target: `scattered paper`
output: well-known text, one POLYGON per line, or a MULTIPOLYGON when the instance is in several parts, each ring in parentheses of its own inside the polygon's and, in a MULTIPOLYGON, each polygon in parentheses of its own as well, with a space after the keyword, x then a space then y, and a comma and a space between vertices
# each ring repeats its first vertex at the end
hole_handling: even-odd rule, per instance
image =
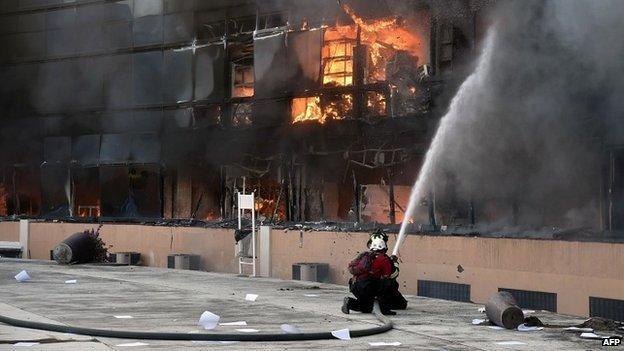
POLYGON ((219 341, 219 343, 224 344, 233 344, 238 343, 241 341, 237 341, 233 340, 234 341, 219 341))
POLYGON ((372 346, 399 346, 402 344, 399 342, 369 342, 369 345, 372 346))
POLYGON ((486 311, 485 307, 482 307, 478 309, 478 312, 483 313, 485 313, 485 309, 486 311))
POLYGON ((41 344, 38 342, 18 342, 14 344, 13 345, 13 346, 22 347, 30 347, 41 344))
POLYGON ((319 297, 319 295, 317 294, 304 294, 304 296, 309 297, 319 297))
POLYGON ((16 275, 15 274, 15 278, 18 282, 22 282, 26 281, 31 280, 31 278, 25 270, 22 270, 21 272, 16 275))
POLYGON ((519 345, 523 345, 527 344, 522 342, 516 341, 506 341, 502 342, 498 342, 495 344, 499 345, 508 346, 519 345))
POLYGON ((246 321, 237 321, 235 322, 229 322, 219 323, 220 326, 245 326, 247 325, 246 321))
POLYGON ((132 319, 133 317, 129 315, 115 315, 114 317, 118 319, 132 319))
POLYGON ((210 330, 216 328, 221 317, 208 311, 204 311, 200 317, 198 324, 200 326, 206 330, 210 330))
POLYGON ((563 329, 565 331, 581 332, 585 332, 589 333, 593 332, 593 329, 591 328, 586 328, 572 327, 568 327, 563 329))
POLYGON ((67 280, 66 279, 65 284, 76 284, 77 282, 77 280, 75 279, 71 280, 67 280))
POLYGON ((523 313, 525 317, 529 316, 537 311, 533 310, 523 310, 523 313))
POLYGON ((585 333, 581 333, 580 337, 582 338, 593 339, 601 339, 608 338, 608 336, 601 336, 596 334, 592 332, 583 332, 585 333))
POLYGON ((495 330, 502 330, 505 328, 498 326, 488 326, 488 328, 495 330))
POLYGON ((252 333, 259 332, 259 330, 250 328, 244 328, 242 329, 237 329, 235 330, 241 332, 246 333, 252 333))
POLYGON ((118 344, 115 346, 120 347, 130 347, 141 346, 145 346, 149 345, 147 343, 139 342, 134 342, 132 343, 128 343, 118 344))
POLYGON ((335 337, 341 340, 349 340, 351 339, 349 329, 339 329, 341 330, 332 331, 331 334, 335 337))
POLYGON ((543 327, 531 326, 527 326, 523 323, 524 324, 520 324, 517 328, 518 331, 524 332, 537 331, 545 329, 543 327))
POLYGON ((486 321, 484 320, 486 319, 473 319, 472 322, 473 325, 478 325, 486 321))
POLYGON ((256 299, 257 299, 259 295, 255 294, 246 294, 245 300, 250 301, 256 301, 256 299))
POLYGON ((281 326, 281 330, 286 333, 289 334, 298 334, 302 332, 295 326, 287 324, 282 324, 281 326))

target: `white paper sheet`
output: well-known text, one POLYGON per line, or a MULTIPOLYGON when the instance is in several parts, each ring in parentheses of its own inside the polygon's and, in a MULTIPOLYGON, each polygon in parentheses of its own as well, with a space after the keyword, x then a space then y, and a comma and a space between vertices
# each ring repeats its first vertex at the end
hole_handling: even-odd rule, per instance
POLYGON ((282 331, 288 334, 298 334, 302 332, 295 326, 287 324, 282 324, 280 327, 282 331))
POLYGON ((13 345, 13 346, 20 347, 30 347, 35 346, 41 344, 38 342, 18 342, 14 344, 13 345))
POLYGON ((247 324, 247 322, 245 321, 238 321, 234 322, 229 322, 219 323, 220 326, 246 326, 247 324))
POLYGON ((478 309, 478 312, 483 313, 485 313, 485 307, 482 307, 478 309))
POLYGON ((319 295, 317 294, 304 294, 304 296, 309 297, 319 297, 319 295))
POLYGON ((351 339, 349 329, 339 329, 341 330, 332 331, 331 334, 335 337, 341 340, 349 340, 351 339))
POLYGON ((478 325, 486 321, 484 320, 486 319, 473 319, 472 322, 473 325, 478 325))
POLYGON ((204 311, 200 317, 198 324, 200 326, 206 330, 210 330, 216 328, 220 319, 220 316, 208 311, 204 311))
POLYGON ((399 342, 369 342, 369 345, 374 347, 385 346, 399 346, 402 344, 399 342))
POLYGON ((23 282, 31 280, 31 278, 28 273, 24 270, 23 270, 16 275, 15 274, 15 279, 19 282, 23 282))
POLYGON ((505 328, 498 326, 488 326, 488 328, 495 330, 504 330, 505 328))
POLYGON ((524 345, 527 343, 516 341, 505 341, 503 342, 499 342, 495 343, 498 345, 509 346, 520 345, 524 345))
POLYGON ((118 344, 115 346, 120 347, 132 347, 141 346, 145 346, 149 345, 149 344, 141 342, 134 342, 132 343, 128 343, 118 344))
POLYGON ((131 319, 134 317, 130 315, 115 315, 114 318, 121 319, 131 319))
POLYGON ((520 324, 517 328, 518 331, 524 332, 537 331, 545 329, 543 327, 531 326, 527 326, 523 323, 524 324, 520 324))
POLYGON ((65 284, 76 284, 77 282, 77 280, 75 279, 71 280, 67 280, 66 279, 65 284))
POLYGON ((244 328, 242 329, 237 329, 235 330, 241 332, 246 333, 254 333, 259 332, 259 330, 250 328, 244 328))
POLYGON ((250 301, 256 301, 256 299, 257 299, 259 295, 255 294, 246 294, 245 299, 245 300, 250 301))

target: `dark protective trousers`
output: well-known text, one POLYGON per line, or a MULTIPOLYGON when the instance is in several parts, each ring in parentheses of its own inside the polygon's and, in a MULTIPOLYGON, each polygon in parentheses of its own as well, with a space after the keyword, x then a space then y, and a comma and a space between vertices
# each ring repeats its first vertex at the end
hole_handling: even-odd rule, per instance
POLYGON ((399 284, 393 279, 379 279, 370 278, 356 281, 351 280, 349 284, 350 290, 356 298, 349 298, 348 307, 350 310, 359 311, 365 313, 371 313, 375 299, 379 301, 381 311, 384 312, 391 310, 404 310, 407 306, 407 302, 398 290, 399 284))

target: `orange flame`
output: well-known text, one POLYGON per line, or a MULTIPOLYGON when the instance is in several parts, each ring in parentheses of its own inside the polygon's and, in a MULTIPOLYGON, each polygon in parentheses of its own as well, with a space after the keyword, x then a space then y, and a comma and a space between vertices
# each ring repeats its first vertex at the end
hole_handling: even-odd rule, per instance
POLYGON ((321 124, 325 123, 325 118, 320 108, 320 99, 318 96, 311 97, 293 98, 291 108, 293 119, 293 123, 306 121, 311 120, 318 120, 321 124))
POLYGON ((372 20, 365 20, 357 15, 352 8, 347 5, 343 5, 344 10, 360 28, 360 34, 361 42, 365 44, 369 47, 370 60, 369 75, 372 80, 381 81, 386 79, 386 65, 395 51, 399 50, 408 52, 417 61, 422 54, 422 41, 420 37, 408 28, 405 21, 400 21, 395 17, 389 17, 372 20))
POLYGON ((89 206, 85 205, 86 206, 78 206, 77 216, 80 217, 100 217, 100 206, 98 205, 89 206))
POLYGON ((327 97, 323 107, 321 106, 320 96, 293 98, 291 106, 292 124, 307 121, 316 121, 323 124, 329 119, 342 119, 349 115, 353 107, 353 94, 339 94, 337 95, 327 97))

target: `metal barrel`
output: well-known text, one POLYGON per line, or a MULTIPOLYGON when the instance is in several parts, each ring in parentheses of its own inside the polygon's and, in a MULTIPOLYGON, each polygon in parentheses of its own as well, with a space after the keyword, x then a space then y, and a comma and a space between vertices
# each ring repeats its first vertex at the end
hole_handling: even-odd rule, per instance
POLYGON ((524 316, 523 311, 519 308, 515 299, 509 292, 501 291, 491 296, 485 307, 487 316, 488 316, 489 320, 499 326, 509 329, 515 329, 524 322, 524 316))
POLYGON ((94 241, 87 232, 79 232, 81 233, 76 233, 66 238, 53 249, 53 256, 54 260, 61 264, 80 263, 85 263, 93 261, 95 252, 94 241))

